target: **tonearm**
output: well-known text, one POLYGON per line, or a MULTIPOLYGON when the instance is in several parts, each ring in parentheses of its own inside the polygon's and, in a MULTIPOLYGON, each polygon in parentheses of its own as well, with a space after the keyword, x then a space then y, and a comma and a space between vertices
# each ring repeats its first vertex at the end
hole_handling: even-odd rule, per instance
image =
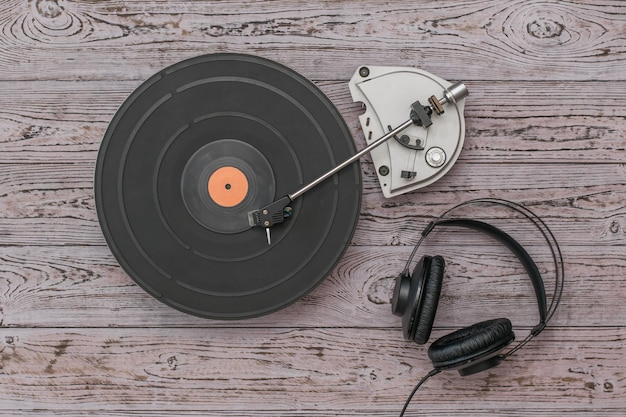
POLYGON ((265 227, 268 245, 271 245, 271 238, 270 227, 283 222, 292 215, 292 209, 290 203, 338 172, 358 160, 362 156, 394 137, 409 127, 414 125, 429 128, 433 123, 432 114, 442 115, 444 111, 444 105, 453 104, 463 99, 469 94, 465 85, 461 82, 457 82, 444 90, 441 99, 433 95, 428 100, 430 105, 424 105, 416 100, 410 107, 409 119, 399 125, 381 137, 372 142, 362 150, 296 191, 281 198, 261 208, 248 213, 250 227, 265 227))

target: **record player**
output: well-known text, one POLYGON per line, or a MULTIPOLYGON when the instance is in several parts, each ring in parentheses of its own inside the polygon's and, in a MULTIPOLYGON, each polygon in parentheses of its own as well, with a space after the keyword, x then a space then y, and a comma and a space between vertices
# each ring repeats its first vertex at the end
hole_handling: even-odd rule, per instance
POLYGON ((349 84, 353 99, 364 104, 366 111, 359 117, 368 146, 358 151, 340 112, 315 84, 289 68, 268 59, 242 54, 211 54, 185 60, 158 72, 135 90, 115 114, 100 146, 95 173, 95 196, 99 222, 112 253, 129 276, 148 293, 173 308, 202 317, 217 319, 241 319, 267 314, 295 302, 319 284, 330 273, 350 243, 357 224, 361 204, 362 180, 358 159, 370 151, 384 195, 390 198, 433 183, 449 171, 461 152, 464 138, 463 108, 467 90, 462 83, 453 84, 418 69, 363 66, 357 69, 349 84))

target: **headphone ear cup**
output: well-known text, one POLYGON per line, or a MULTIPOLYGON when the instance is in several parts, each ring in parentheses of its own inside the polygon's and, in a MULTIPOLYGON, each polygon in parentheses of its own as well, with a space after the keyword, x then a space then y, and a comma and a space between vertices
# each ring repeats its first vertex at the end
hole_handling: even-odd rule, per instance
POLYGON ((441 292, 445 266, 445 260, 440 256, 433 256, 424 271, 424 292, 422 298, 421 306, 417 309, 413 327, 411 333, 411 337, 417 344, 425 344, 429 339, 432 329, 441 292))
POLYGON ((410 292, 411 276, 403 272, 398 275, 396 279, 392 297, 391 301, 392 311, 393 315, 402 316, 407 309, 407 305, 410 300, 410 292))
POLYGON ((432 343, 428 350, 428 355, 437 370, 456 369, 463 376, 478 372, 496 365, 501 361, 497 356, 498 352, 510 344, 515 338, 511 322, 505 318, 500 318, 481 322, 446 335, 432 343))

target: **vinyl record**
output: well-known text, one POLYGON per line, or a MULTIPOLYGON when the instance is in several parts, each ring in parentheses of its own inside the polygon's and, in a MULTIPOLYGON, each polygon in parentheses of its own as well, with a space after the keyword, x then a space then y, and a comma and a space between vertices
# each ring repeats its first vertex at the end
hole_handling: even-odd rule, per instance
POLYGON ((98 218, 108 245, 123 269, 150 294, 166 304, 190 314, 217 319, 254 317, 277 310, 299 299, 322 281, 341 258, 354 233, 361 203, 361 176, 359 164, 353 164, 293 201, 293 217, 271 228, 272 244, 268 245, 264 228, 248 226, 248 213, 297 190, 355 153, 354 143, 340 114, 330 101, 313 83, 287 67, 263 58, 237 54, 215 54, 193 58, 176 64, 153 76, 132 93, 115 115, 104 137, 98 156, 95 178, 95 193, 98 218))

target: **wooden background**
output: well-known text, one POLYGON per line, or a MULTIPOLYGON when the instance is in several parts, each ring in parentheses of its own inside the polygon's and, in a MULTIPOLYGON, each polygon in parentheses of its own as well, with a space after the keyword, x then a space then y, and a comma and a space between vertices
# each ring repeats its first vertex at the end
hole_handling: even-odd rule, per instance
MULTIPOLYGON (((620 1, 474 0, 462 1, 240 1, 3 0, 0 4, 0 414, 4 416, 396 416, 412 387, 430 368, 426 348, 402 341, 399 319, 390 314, 389 297, 393 281, 425 223, 455 203, 475 197, 501 197, 523 203, 545 218, 563 248, 567 280, 562 304, 549 328, 528 346, 496 368, 464 379, 454 371, 435 376, 420 390, 409 415, 498 416, 623 416, 626 412, 626 82, 626 3, 620 1), (363 159, 364 193, 360 221, 351 246, 334 272, 310 295, 280 312, 256 319, 234 322, 202 320, 173 310, 148 296, 120 269, 106 245, 96 219, 92 182, 98 148, 109 121, 123 100, 146 78, 166 66, 196 55, 224 51, 252 53, 282 62, 315 81, 340 109, 360 149, 364 144, 357 118, 361 108, 351 101, 346 82, 360 64, 416 66, 452 81, 465 80, 471 92, 466 108, 467 137, 460 159, 446 178, 423 190, 388 200, 382 197, 369 158, 363 159)), ((497 244, 471 233, 437 233, 423 252, 443 254, 448 264, 434 337, 484 319, 503 316, 512 319, 519 339, 537 320, 531 285, 513 256, 497 244)), ((524 244, 537 259, 550 289, 554 273, 545 246, 527 224, 508 220, 501 225, 524 244)))

